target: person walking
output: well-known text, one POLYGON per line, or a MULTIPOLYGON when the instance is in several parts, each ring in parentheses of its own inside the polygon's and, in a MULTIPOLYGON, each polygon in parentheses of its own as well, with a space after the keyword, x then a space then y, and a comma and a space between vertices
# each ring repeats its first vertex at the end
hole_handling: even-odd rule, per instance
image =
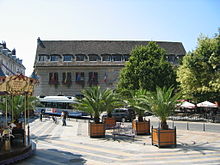
POLYGON ((43 115, 41 110, 40 115, 40 120, 42 123, 42 119, 43 115))
POLYGON ((63 124, 62 126, 66 126, 66 113, 63 111, 62 110, 61 117, 63 124))

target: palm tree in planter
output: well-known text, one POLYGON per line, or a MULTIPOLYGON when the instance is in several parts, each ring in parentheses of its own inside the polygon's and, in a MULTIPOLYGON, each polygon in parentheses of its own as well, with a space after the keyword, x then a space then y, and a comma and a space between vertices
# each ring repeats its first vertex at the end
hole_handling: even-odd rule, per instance
POLYGON ((112 111, 116 108, 122 107, 124 104, 123 100, 120 97, 120 96, 111 89, 107 89, 105 90, 104 90, 103 94, 103 98, 105 106, 105 110, 107 111, 107 117, 103 118, 104 122, 106 128, 111 128, 115 126, 116 124, 116 120, 113 116, 112 118, 112 111))
POLYGON ((145 99, 144 101, 145 94, 146 96, 147 91, 142 89, 138 89, 140 90, 133 91, 131 95, 132 97, 128 99, 127 98, 127 102, 128 106, 132 108, 135 112, 138 117, 138 120, 133 120, 132 123, 132 127, 134 131, 135 131, 137 135, 149 135, 150 133, 150 120, 147 121, 143 119, 144 113, 148 108, 148 104, 147 106, 145 99))
POLYGON ((157 87, 155 92, 148 92, 148 93, 145 98, 147 103, 149 107, 150 112, 152 113, 160 119, 160 124, 159 128, 153 128, 152 126, 152 143, 153 145, 157 145, 158 147, 165 146, 176 146, 176 128, 170 129, 167 124, 167 119, 172 113, 175 109, 176 104, 178 99, 182 96, 179 92, 174 94, 174 89, 170 87, 171 88, 163 88, 157 87))
POLYGON ((100 122, 100 114, 105 111, 106 111, 106 90, 100 90, 102 89, 98 86, 94 86, 96 87, 91 87, 86 89, 82 91, 82 93, 84 96, 84 98, 80 99, 78 99, 78 103, 77 108, 82 111, 84 111, 91 114, 94 118, 94 122, 89 124, 89 131, 90 137, 104 137, 105 135, 105 127, 104 123, 100 122))

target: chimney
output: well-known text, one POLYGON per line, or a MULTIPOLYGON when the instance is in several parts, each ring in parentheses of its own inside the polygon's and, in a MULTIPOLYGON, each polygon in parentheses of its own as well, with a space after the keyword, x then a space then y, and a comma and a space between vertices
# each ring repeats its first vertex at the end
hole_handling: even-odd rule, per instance
POLYGON ((4 49, 8 48, 6 46, 6 42, 4 41, 2 42, 3 48, 4 49))
POLYGON ((15 47, 12 51, 12 55, 16 55, 16 50, 15 47))

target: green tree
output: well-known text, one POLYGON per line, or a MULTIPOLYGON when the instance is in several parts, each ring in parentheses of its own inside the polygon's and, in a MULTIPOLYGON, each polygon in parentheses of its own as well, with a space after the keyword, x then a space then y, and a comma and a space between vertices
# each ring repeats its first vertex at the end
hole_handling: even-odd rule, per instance
POLYGON ((120 74, 120 77, 119 82, 117 88, 118 91, 126 94, 129 93, 128 90, 144 89, 146 90, 155 91, 156 87, 157 86, 161 87, 165 86, 169 87, 170 86, 176 86, 176 75, 172 66, 169 62, 167 62, 165 57, 166 53, 164 49, 160 48, 155 42, 150 42, 145 46, 138 46, 134 48, 131 52, 131 55, 128 62, 127 62, 125 66, 122 70, 120 74))
POLYGON ((181 89, 185 97, 191 98, 197 101, 202 101, 206 100, 215 101, 220 101, 220 94, 219 96, 220 89, 220 33, 212 38, 201 36, 198 39, 198 44, 197 48, 193 51, 188 53, 183 59, 182 65, 178 69, 177 74, 178 78, 177 81, 179 81, 181 89))
POLYGON ((145 97, 146 103, 147 103, 149 108, 148 110, 160 119, 161 123, 161 128, 164 129, 168 129, 168 126, 166 121, 167 119, 172 113, 175 109, 175 108, 177 101, 181 96, 181 94, 179 93, 175 93, 174 95, 174 88, 170 88, 162 87, 164 88, 157 87, 156 90, 156 92, 148 92, 146 96, 145 97))

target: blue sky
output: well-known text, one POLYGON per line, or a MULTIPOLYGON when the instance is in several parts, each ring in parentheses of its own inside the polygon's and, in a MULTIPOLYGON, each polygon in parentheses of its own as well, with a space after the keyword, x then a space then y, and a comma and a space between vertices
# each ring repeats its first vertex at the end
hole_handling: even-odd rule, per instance
POLYGON ((198 36, 202 34, 212 37, 217 32, 220 25, 220 0, 132 0, 0 0, 0 9, 1 13, 0 26, 0 41, 6 41, 8 49, 16 48, 18 57, 22 59, 26 69, 26 75, 30 75, 33 70, 33 67, 37 43, 37 37, 41 37, 42 40, 127 40, 146 40, 169 41, 175 41, 182 42, 187 52, 188 51, 195 49, 198 36))

